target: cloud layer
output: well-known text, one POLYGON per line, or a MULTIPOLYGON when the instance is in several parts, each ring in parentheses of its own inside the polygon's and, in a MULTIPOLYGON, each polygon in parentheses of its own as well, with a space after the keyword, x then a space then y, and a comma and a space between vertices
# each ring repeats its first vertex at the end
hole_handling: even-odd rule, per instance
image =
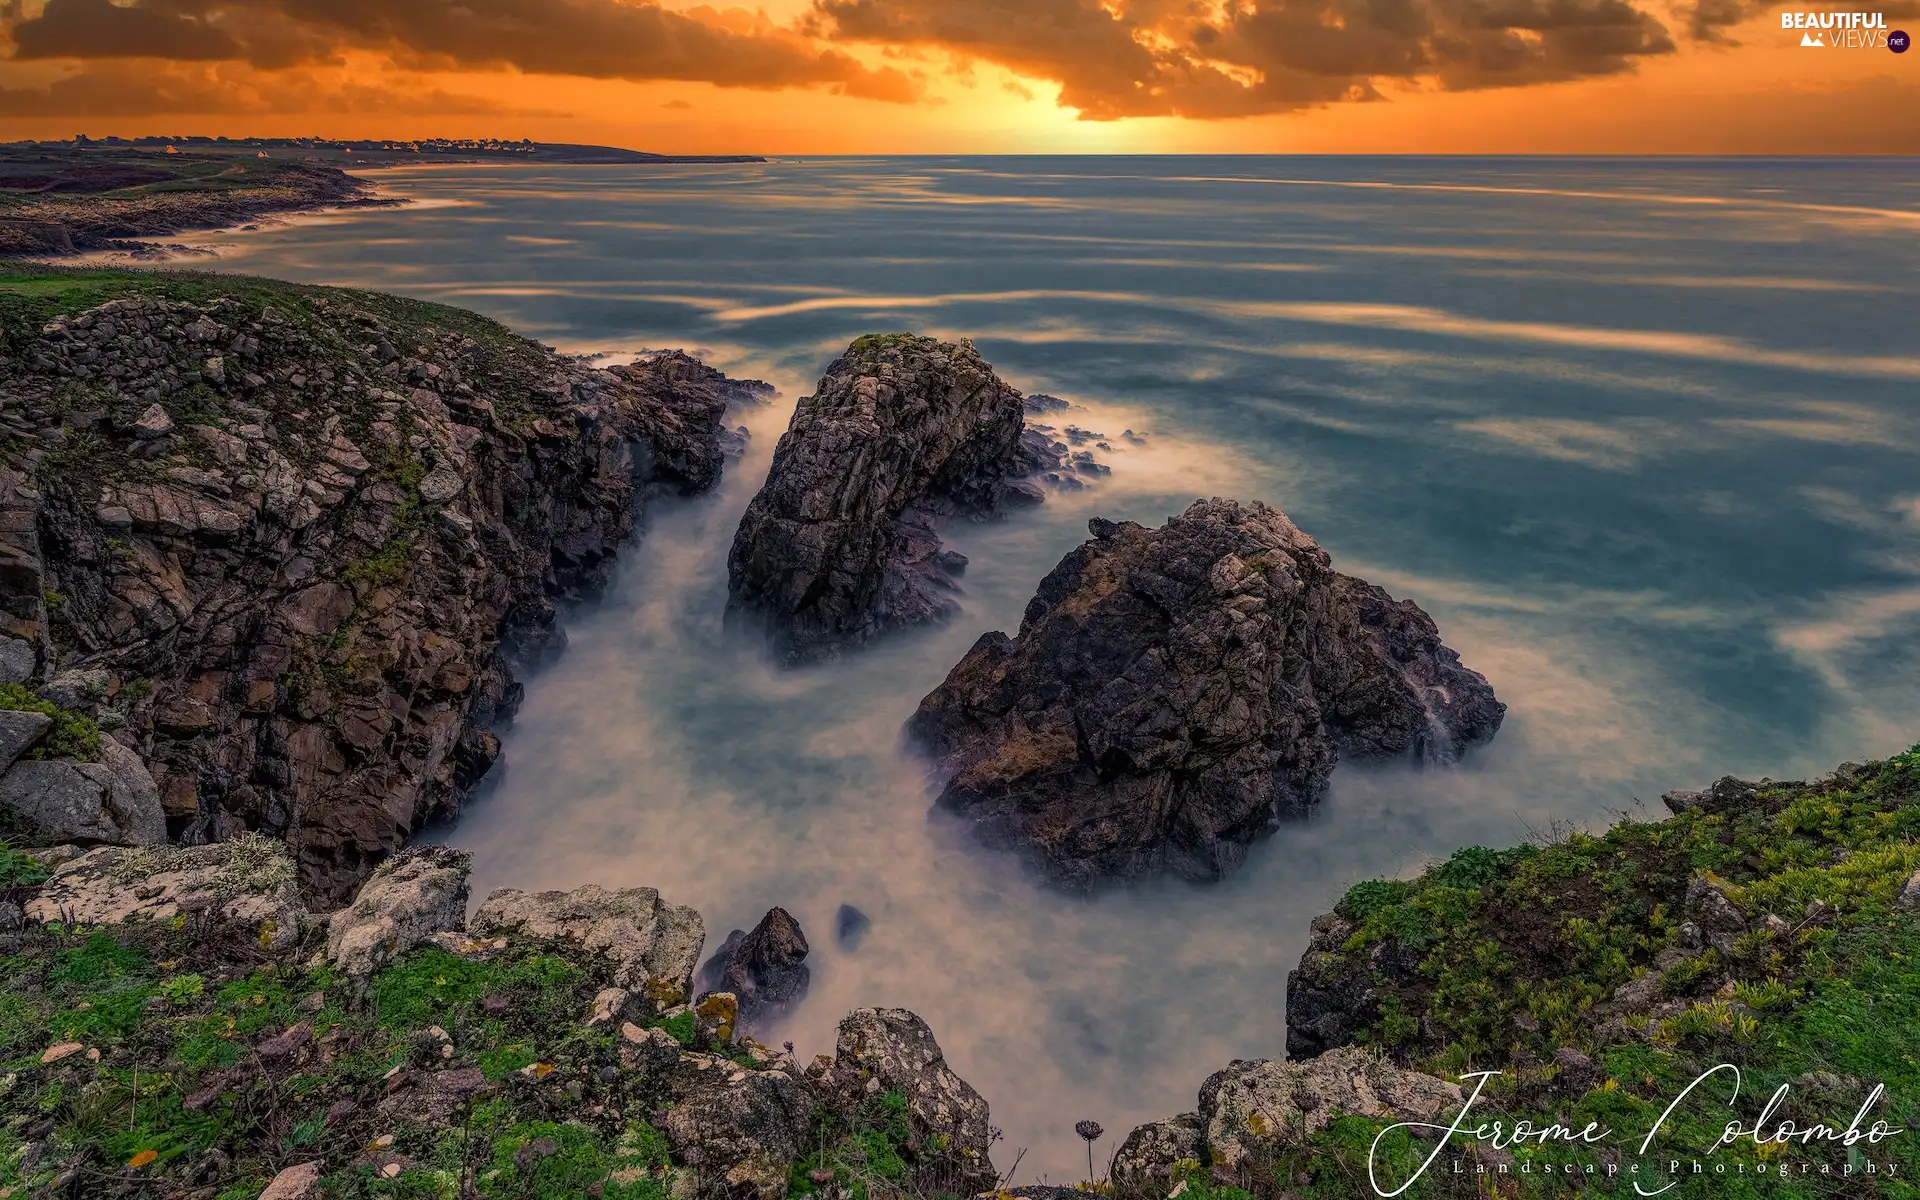
MULTIPOLYGON (((739 88, 822 88, 857 97, 905 103, 924 97, 924 73, 870 62, 869 47, 893 55, 942 54, 963 74, 973 62, 991 62, 1025 78, 1057 84, 1060 104, 1094 120, 1137 116, 1240 117, 1378 97, 1385 81, 1456 90, 1522 86, 1621 73, 1676 48, 1666 26, 1636 0, 819 0, 791 27, 743 9, 677 8, 626 0, 9 0, 0 11, 16 62, 158 59, 180 64, 244 64, 260 72, 340 64, 347 53, 374 53, 407 70, 496 70, 597 79, 700 82, 739 88)), ((1695 37, 1710 38, 1761 0, 1698 0, 1677 14, 1695 37)), ((41 93, 41 102, 75 112, 103 112, 100 86, 78 85, 41 93)))

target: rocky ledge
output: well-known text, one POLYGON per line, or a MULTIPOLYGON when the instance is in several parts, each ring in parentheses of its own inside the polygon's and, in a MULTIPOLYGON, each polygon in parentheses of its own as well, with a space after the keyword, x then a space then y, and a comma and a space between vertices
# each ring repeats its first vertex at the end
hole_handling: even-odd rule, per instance
POLYGON ((653 490, 704 491, 722 470, 726 409, 757 395, 677 352, 595 371, 469 313, 385 296, 214 276, 46 273, 0 297, 7 351, 0 372, 0 709, 0 768, 0 816, 33 841, 206 843, 257 830, 291 847, 309 891, 338 899, 427 820, 453 812, 500 751, 493 729, 511 715, 520 697, 513 666, 557 649, 556 605, 597 593, 653 490))
POLYGON ((937 526, 952 517, 984 520, 1045 495, 1032 476, 1063 467, 1065 447, 1024 429, 1023 395, 998 377, 971 345, 903 334, 861 337, 829 367, 813 395, 803 398, 777 447, 768 479, 742 518, 729 555, 729 615, 751 614, 765 624, 781 661, 792 664, 830 657, 894 629, 947 619, 959 610, 953 595, 966 559, 941 545, 937 526))
POLYGON ((970 1195, 994 1185, 988 1104, 949 1067, 927 1024, 908 1010, 859 1008, 840 1022, 833 1054, 806 1061, 745 1036, 733 994, 688 994, 705 936, 700 915, 645 888, 493 893, 468 919, 468 856, 442 848, 411 849, 381 863, 352 902, 326 919, 307 913, 293 884, 296 866, 273 841, 253 835, 210 846, 0 852, 0 984, 5 990, 2 1186, 18 1194, 283 1200, 378 1196, 777 1200, 790 1194, 843 1200, 872 1195, 970 1195))
POLYGON ((1158 530, 1095 519, 1092 539, 1067 556, 1042 582, 1014 639, 996 631, 984 635, 909 720, 908 733, 934 756, 945 784, 938 803, 966 818, 987 843, 1024 850, 1056 881, 1076 888, 1168 869, 1192 879, 1219 880, 1239 866, 1251 844, 1320 800, 1337 757, 1445 762, 1496 733, 1505 711, 1482 676, 1462 666, 1427 613, 1371 584, 1333 571, 1327 553, 1276 509, 1216 499, 1197 502, 1158 530))

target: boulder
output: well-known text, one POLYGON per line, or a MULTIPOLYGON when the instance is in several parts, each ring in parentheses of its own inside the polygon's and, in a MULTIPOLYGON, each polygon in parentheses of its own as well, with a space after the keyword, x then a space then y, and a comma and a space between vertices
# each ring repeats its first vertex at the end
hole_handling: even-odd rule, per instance
POLYGON ((425 846, 402 851, 376 868, 351 904, 335 912, 329 922, 327 957, 358 992, 385 963, 432 939, 435 934, 460 931, 464 926, 470 889, 471 853, 442 846, 425 846))
POLYGON ((260 1195, 257 1200, 315 1200, 322 1195, 322 1165, 318 1162, 310 1162, 289 1167, 279 1172, 260 1195))
POLYGON ((690 1165, 676 1173, 671 1194, 678 1200, 695 1200, 695 1196, 752 1196, 760 1200, 781 1200, 786 1194, 790 1164, 806 1150, 815 1134, 812 1100, 798 1081, 786 1072, 743 1069, 728 1060, 710 1055, 683 1054, 676 1076, 691 1079, 659 1123, 677 1160, 690 1165))
POLYGON ((952 559, 943 557, 937 524, 956 515, 981 520, 998 514, 1011 500, 1006 480, 1033 468, 1021 460, 1022 400, 965 341, 955 344, 909 335, 860 337, 828 368, 813 395, 803 398, 775 451, 769 477, 744 514, 729 555, 729 615, 751 613, 763 620, 780 659, 789 665, 832 656, 890 630, 946 619, 958 611, 952 559))
POLYGON ((41 713, 24 711, 0 710, 0 775, 6 771, 29 749, 43 737, 52 724, 51 718, 41 713))
POLYGON ((742 1023, 749 1024, 785 1015, 805 997, 810 981, 810 968, 804 963, 810 947, 798 922, 782 908, 772 908, 750 933, 734 929, 717 953, 702 967, 701 982, 704 990, 730 992, 737 997, 742 1023))
POLYGON ((122 925, 143 921, 170 921, 185 914, 216 929, 257 941, 264 948, 277 951, 297 944, 310 919, 296 887, 297 869, 278 842, 247 834, 232 841, 198 846, 104 847, 85 853, 60 867, 26 906, 27 915, 37 921, 87 925, 122 925))
POLYGON ((1202 1157, 1205 1140, 1205 1124, 1197 1113, 1186 1113, 1169 1119, 1137 1126, 1126 1138, 1112 1160, 1111 1175, 1120 1184, 1159 1184, 1169 1179, 1176 1163, 1187 1161, 1198 1163, 1202 1157))
POLYGON ((1465 1098, 1455 1084, 1395 1066, 1371 1050, 1345 1046, 1302 1062, 1236 1061, 1208 1078, 1200 1090, 1198 1112, 1135 1128, 1125 1141, 1114 1162, 1114 1176, 1124 1182, 1165 1183, 1175 1163, 1184 1159, 1211 1164, 1215 1178, 1243 1180, 1255 1165, 1280 1151, 1301 1149, 1310 1137, 1344 1114, 1404 1121, 1442 1121, 1458 1110, 1465 1098))
POLYGON ((659 1008, 683 1002, 689 995, 705 936, 703 920, 695 909, 664 902, 655 888, 608 889, 597 884, 566 892, 528 893, 514 888, 493 891, 468 922, 468 933, 482 937, 513 931, 531 938, 568 939, 605 956, 614 964, 613 985, 648 995, 659 1008))
POLYGON ((985 842, 1026 851, 1055 881, 1075 887, 1169 870, 1193 880, 1216 880, 1238 868, 1252 843, 1319 803, 1338 756, 1449 764, 1469 745, 1492 737, 1506 712, 1484 677, 1462 666, 1425 611, 1332 568, 1327 553, 1275 508, 1216 499, 1197 502, 1159 529, 1095 519, 1090 540, 1068 555, 1042 582, 1015 637, 986 633, 919 707, 907 730, 934 758, 945 783, 938 803, 966 819, 985 842))
POLYGON ((927 1024, 917 1015, 905 1009, 862 1008, 851 1013, 839 1024, 833 1074, 844 1080, 857 1080, 862 1091, 899 1091, 906 1099, 911 1132, 928 1155, 939 1155, 955 1180, 953 1190, 965 1193, 992 1187, 998 1178, 990 1157, 992 1132, 987 1101, 950 1067, 927 1024))
POLYGON ((130 845, 157 845, 167 841, 165 818, 158 790, 140 757, 110 737, 101 739, 102 762, 90 763, 67 760, 25 760, 16 762, 0 779, 0 807, 49 840, 87 844, 130 845))

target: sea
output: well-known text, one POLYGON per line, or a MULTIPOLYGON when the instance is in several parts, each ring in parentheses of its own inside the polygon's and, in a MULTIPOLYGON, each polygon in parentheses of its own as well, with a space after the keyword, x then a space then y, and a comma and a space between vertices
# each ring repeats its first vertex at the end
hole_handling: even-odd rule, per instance
POLYGON ((402 207, 305 216, 186 240, 208 255, 178 264, 390 291, 479 310, 561 350, 613 360, 672 346, 777 388, 777 399, 740 415, 751 447, 710 496, 659 501, 605 598, 566 615, 569 651, 532 678, 494 780, 444 838, 475 853, 475 892, 648 884, 704 913, 711 946, 779 904, 811 939, 812 994, 763 1040, 831 1054, 837 1019, 856 1006, 905 1006, 928 1020, 951 1064, 991 1102, 998 1165, 1020 1183, 1084 1178, 1077 1120, 1103 1124, 1102 1159, 1134 1124, 1193 1109, 1201 1081, 1233 1060, 1284 1056, 1286 983, 1318 915, 1358 880, 1412 873, 1468 844, 1504 845, 1661 813, 1659 793, 1722 776, 1802 778, 1920 741, 1920 161, 1880 160, 1241 157, 796 158, 737 165, 417 167, 369 173, 402 207), (1281 507, 1346 570, 1418 602, 1511 709, 1499 737, 1453 769, 1341 767, 1315 816, 1283 827, 1226 883, 1155 882, 1084 899, 1051 892, 932 813, 926 767, 901 744, 901 724, 983 631, 1013 630, 1034 587, 1098 516, 1157 524, 1205 495, 1281 507), (971 340, 1006 380, 1076 406, 1036 420, 1083 429, 1111 472, 1000 523, 956 527, 948 541, 969 556, 962 617, 814 669, 778 670, 751 637, 723 630, 726 547, 798 399, 854 336, 903 330, 971 340), (834 936, 842 904, 871 919, 857 946, 834 936))

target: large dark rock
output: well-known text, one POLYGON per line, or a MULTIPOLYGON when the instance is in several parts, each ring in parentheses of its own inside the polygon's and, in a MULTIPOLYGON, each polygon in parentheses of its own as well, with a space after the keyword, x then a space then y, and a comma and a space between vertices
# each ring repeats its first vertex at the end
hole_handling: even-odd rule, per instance
POLYGON ((704 990, 731 993, 736 997, 742 1022, 749 1025, 785 1014, 805 997, 810 983, 810 968, 804 963, 810 948, 799 923, 783 909, 775 906, 750 932, 735 929, 702 968, 701 981, 704 990))
POLYGON ((1026 850, 1056 880, 1075 887, 1169 869, 1192 879, 1220 879, 1238 867, 1253 842, 1320 801, 1338 756, 1450 762, 1468 745, 1492 737, 1506 711, 1482 676, 1464 667, 1420 608, 1332 569, 1327 554, 1276 509, 1216 499, 1198 502, 1158 530, 1095 519, 1092 539, 1068 555, 1043 581, 1014 639, 996 631, 983 636, 911 718, 908 731, 935 756, 946 781, 939 803, 968 819, 987 842, 1026 850))
MULTIPOLYGON (((0 469, 0 647, 6 670, 61 689, 58 668, 82 657, 103 687, 61 700, 112 719, 152 776, 138 832, 61 831, 99 841, 219 841, 252 829, 289 843, 309 891, 337 900, 427 821, 452 814, 500 752, 495 730, 520 701, 516 667, 558 648, 557 606, 599 592, 653 491, 702 492, 720 475, 725 410, 755 396, 695 360, 672 352, 604 372, 523 339, 473 314, 391 298, 252 281, 208 302, 137 296, 47 321, 0 361, 0 422, 12 430, 0 469)), ((14 788, 45 815, 52 787, 14 788)))
POLYGON ((969 342, 951 343, 905 334, 859 338, 828 369, 813 395, 803 398, 775 452, 769 476, 742 519, 729 555, 729 615, 753 613, 764 621, 780 658, 789 665, 830 656, 893 629, 946 619, 957 612, 955 575, 965 559, 942 550, 937 525, 954 516, 983 520, 1041 495, 1036 484, 1009 482, 1060 461, 1045 437, 1023 437, 1022 394, 998 378, 969 342))

